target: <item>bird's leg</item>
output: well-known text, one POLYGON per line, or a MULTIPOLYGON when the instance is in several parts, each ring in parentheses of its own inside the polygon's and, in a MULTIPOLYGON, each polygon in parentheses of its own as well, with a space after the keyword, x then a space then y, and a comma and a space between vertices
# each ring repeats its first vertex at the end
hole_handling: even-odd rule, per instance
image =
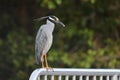
POLYGON ((44 62, 42 60, 42 68, 44 68, 44 62))
POLYGON ((45 53, 45 58, 46 68, 48 68, 48 64, 46 55, 45 53))
POLYGON ((42 68, 44 68, 44 54, 42 54, 41 58, 42 68))
POLYGON ((46 68, 47 70, 50 69, 52 70, 52 68, 48 66, 48 64, 46 55, 45 53, 45 58, 46 68))

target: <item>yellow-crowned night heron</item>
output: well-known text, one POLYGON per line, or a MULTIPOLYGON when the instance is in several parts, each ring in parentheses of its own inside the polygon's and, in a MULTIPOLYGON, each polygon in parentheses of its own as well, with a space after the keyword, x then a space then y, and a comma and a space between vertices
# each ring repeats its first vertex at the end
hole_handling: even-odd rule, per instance
POLYGON ((36 60, 37 64, 40 64, 41 61, 42 64, 42 68, 44 68, 49 69, 50 67, 48 65, 47 59, 46 55, 52 44, 53 38, 52 32, 53 32, 55 24, 59 24, 63 26, 64 27, 66 26, 55 16, 44 16, 46 17, 42 17, 34 20, 36 21, 40 21, 44 19, 46 19, 46 24, 41 25, 41 26, 38 31, 36 38, 35 45, 35 50, 36 60), (45 66, 44 64, 45 62, 45 66))

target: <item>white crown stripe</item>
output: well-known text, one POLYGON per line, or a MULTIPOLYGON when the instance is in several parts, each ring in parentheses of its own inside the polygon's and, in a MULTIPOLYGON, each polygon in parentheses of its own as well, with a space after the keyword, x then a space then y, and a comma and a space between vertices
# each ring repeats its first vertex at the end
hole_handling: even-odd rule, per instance
POLYGON ((55 20, 53 18, 49 17, 50 20, 55 20))
POLYGON ((55 16, 49 16, 50 21, 51 20, 58 21, 60 20, 55 16))

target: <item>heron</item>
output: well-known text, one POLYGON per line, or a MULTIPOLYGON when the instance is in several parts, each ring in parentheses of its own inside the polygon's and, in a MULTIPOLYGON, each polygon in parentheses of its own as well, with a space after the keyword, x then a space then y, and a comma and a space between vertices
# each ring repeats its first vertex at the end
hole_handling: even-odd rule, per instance
POLYGON ((51 15, 49 16, 42 17, 40 18, 34 19, 34 21, 40 21, 45 19, 46 20, 46 24, 41 25, 37 33, 35 43, 35 55, 37 64, 42 64, 42 68, 50 69, 51 67, 48 66, 47 55, 46 55, 51 47, 53 40, 53 33, 55 25, 55 24, 59 24, 64 27, 66 26, 56 17, 57 16, 51 15))

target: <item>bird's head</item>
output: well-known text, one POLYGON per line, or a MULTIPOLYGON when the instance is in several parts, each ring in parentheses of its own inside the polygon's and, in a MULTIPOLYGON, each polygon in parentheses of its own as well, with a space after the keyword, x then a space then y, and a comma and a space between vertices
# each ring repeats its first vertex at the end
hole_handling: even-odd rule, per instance
POLYGON ((65 26, 56 16, 50 15, 52 16, 47 16, 35 19, 33 20, 38 21, 40 21, 44 19, 47 19, 52 22, 58 24, 62 25, 64 28, 65 26))

